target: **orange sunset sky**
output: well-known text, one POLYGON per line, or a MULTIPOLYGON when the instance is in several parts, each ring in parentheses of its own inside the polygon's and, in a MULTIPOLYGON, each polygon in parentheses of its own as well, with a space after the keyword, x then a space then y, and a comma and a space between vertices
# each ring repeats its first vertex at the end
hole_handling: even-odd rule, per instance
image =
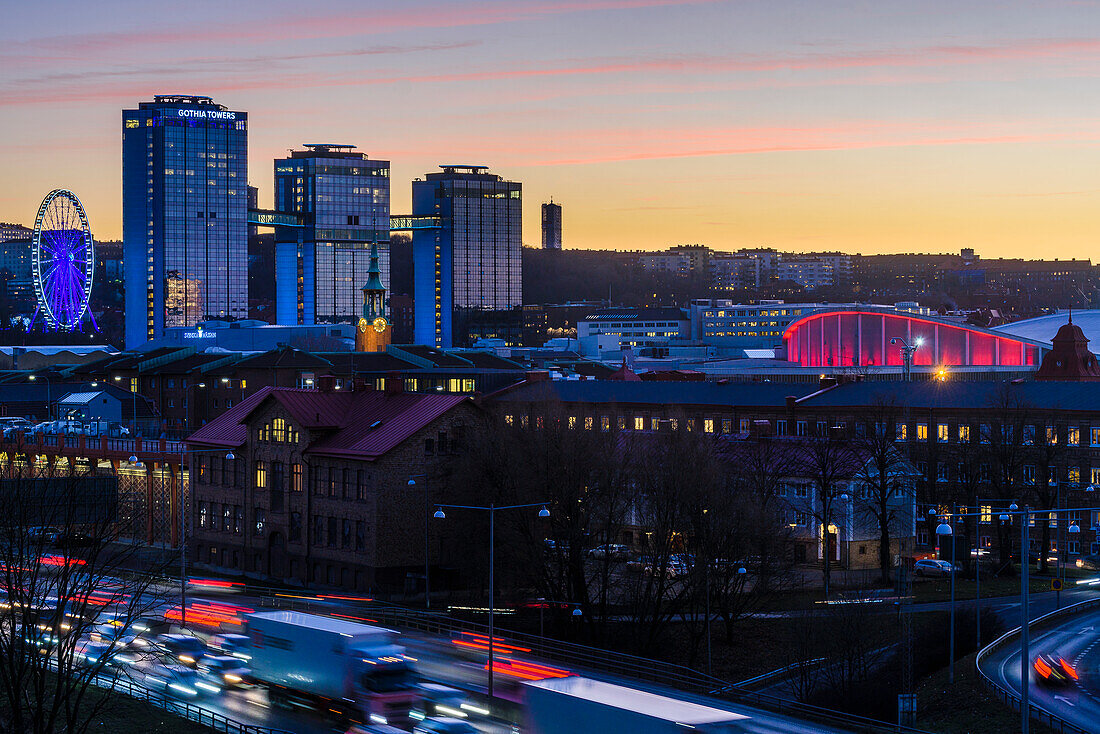
POLYGON ((985 257, 1093 258, 1100 207, 1100 95, 1100 4, 1088 1, 840 2, 633 0, 468 2, 437 0, 302 3, 277 1, 61 3, 7 3, 0 33, 0 220, 32 224, 39 201, 51 188, 72 188, 85 203, 97 239, 121 236, 121 110, 158 93, 208 94, 231 109, 250 113, 250 183, 261 188, 261 205, 271 205, 272 159, 305 142, 355 143, 372 156, 392 160, 392 212, 408 212, 411 179, 443 163, 481 164, 524 185, 524 242, 539 244, 539 203, 552 197, 563 205, 566 248, 654 249, 697 241, 723 250, 749 246, 858 252, 949 251, 973 246, 985 257))

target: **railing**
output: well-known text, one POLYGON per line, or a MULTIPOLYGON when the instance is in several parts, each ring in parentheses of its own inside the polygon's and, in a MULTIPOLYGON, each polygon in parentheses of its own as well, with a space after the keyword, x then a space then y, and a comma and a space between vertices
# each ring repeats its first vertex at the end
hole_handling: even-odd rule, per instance
POLYGON ((244 723, 189 702, 171 698, 154 692, 127 679, 119 679, 99 674, 95 681, 97 685, 146 701, 152 705, 225 734, 293 734, 285 730, 244 723))
MULTIPOLYGON (((1018 627, 1004 634, 978 652, 975 661, 977 671, 984 684, 1005 703, 1018 711, 1021 704, 1020 695, 999 684, 983 671, 981 666, 983 659, 993 652, 1003 647, 1011 640, 1020 635, 1022 627, 1018 627)), ((1056 731, 1067 734, 1090 734, 1090 730, 1084 729, 1029 701, 1029 714, 1031 719, 1042 723, 1056 731)), ((1044 626, 1053 620, 1072 615, 1089 608, 1100 606, 1100 598, 1098 598, 1065 607, 1036 618, 1029 623, 1029 630, 1038 626, 1044 626)))
MULTIPOLYGON (((746 690, 758 685, 787 677, 789 673, 804 668, 811 668, 827 661, 827 658, 815 658, 808 660, 800 661, 760 675, 735 683, 731 687, 746 690)), ((720 691, 711 691, 715 694, 720 693, 720 691)))
MULTIPOLYGON (((864 734, 883 734, 890 732, 905 734, 928 734, 922 730, 891 724, 814 706, 744 689, 685 666, 517 632, 507 631, 508 642, 530 648, 530 654, 539 658, 634 679, 653 682, 687 692, 719 696, 734 703, 749 705, 782 715, 841 727, 848 731, 864 734)), ((372 601, 364 603, 366 618, 380 625, 415 630, 437 635, 448 635, 464 632, 488 635, 488 625, 453 618, 434 613, 372 601)), ((305 600, 266 596, 261 599, 261 605, 325 614, 332 610, 305 600)), ((494 633, 500 634, 499 626, 494 633)))

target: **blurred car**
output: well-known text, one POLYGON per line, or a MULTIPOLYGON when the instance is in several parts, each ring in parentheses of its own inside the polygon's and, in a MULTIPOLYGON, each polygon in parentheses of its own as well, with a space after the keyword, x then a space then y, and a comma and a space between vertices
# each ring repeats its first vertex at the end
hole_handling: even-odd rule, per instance
POLYGON ((156 642, 163 649, 167 656, 189 667, 195 667, 200 659, 206 656, 206 645, 200 638, 187 634, 165 634, 157 637, 156 642))
POLYGON ((116 649, 122 649, 132 644, 138 636, 132 628, 119 624, 111 624, 97 624, 91 631, 89 636, 92 641, 109 645, 113 644, 116 649))
MULTIPOLYGON (((642 572, 653 575, 660 572, 662 563, 657 557, 646 555, 627 562, 626 567, 627 571, 642 572)), ((689 566, 680 558, 674 555, 666 560, 664 564, 664 575, 668 578, 674 578, 688 574, 689 566)))
POLYGON ((108 667, 116 663, 116 656, 117 648, 112 648, 111 643, 100 642, 89 639, 82 639, 76 643, 73 654, 75 665, 91 667, 101 663, 104 667, 108 667))
POLYGON ((413 734, 477 734, 477 730, 467 721, 463 719, 450 717, 431 717, 418 722, 413 729, 413 734))
POLYGON ((630 556, 630 547, 620 544, 603 544, 587 551, 587 557, 594 559, 608 559, 618 561, 627 560, 630 556))
POLYGON ((227 688, 243 688, 248 687, 251 671, 240 658, 228 656, 206 656, 197 661, 197 667, 200 683, 205 683, 219 690, 227 688))
POLYGON ((407 731, 393 726, 382 724, 361 724, 352 726, 346 730, 345 734, 408 734, 407 731))
POLYGON ((194 669, 179 664, 160 664, 152 666, 145 676, 145 686, 151 690, 162 691, 167 694, 185 697, 196 697, 199 692, 197 685, 198 675, 194 669))
POLYGON ((916 576, 929 577, 946 577, 959 570, 957 566, 953 566, 950 562, 944 560, 934 559, 920 559, 915 562, 913 570, 916 576))
POLYGON ((219 634, 210 638, 207 644, 208 648, 222 655, 232 656, 241 660, 251 660, 251 655, 247 652, 250 648, 250 640, 247 635, 239 634, 219 634))
POLYGON ((1036 681, 1049 686, 1062 686, 1067 685, 1074 681, 1078 680, 1078 674, 1071 664, 1059 655, 1042 653, 1035 657, 1033 665, 1036 681))

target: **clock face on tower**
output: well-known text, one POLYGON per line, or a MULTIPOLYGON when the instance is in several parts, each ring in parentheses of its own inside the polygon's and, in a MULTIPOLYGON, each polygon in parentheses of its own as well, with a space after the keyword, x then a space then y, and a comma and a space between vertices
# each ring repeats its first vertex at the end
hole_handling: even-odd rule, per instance
POLYGON ((365 318, 361 317, 358 322, 358 328, 360 332, 365 333, 368 327, 368 322, 365 318))
MULTIPOLYGON (((372 322, 374 330, 379 333, 383 333, 388 325, 386 320, 382 317, 378 317, 372 322)), ((362 327, 365 331, 365 322, 364 321, 362 327)))

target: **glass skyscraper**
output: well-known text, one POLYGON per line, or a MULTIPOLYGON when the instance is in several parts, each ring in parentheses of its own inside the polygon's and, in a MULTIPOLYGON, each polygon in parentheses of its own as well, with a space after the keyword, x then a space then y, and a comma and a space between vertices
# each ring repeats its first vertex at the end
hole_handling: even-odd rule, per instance
POLYGON ((377 246, 382 282, 389 288, 389 242, 390 190, 389 161, 371 160, 352 145, 310 144, 274 162, 276 210, 301 214, 305 227, 275 227, 276 323, 290 325, 357 321, 362 307, 362 288, 369 276, 371 246, 377 246))
POLYGON ((160 95, 132 110, 123 110, 123 225, 127 348, 161 336, 165 327, 190 326, 210 318, 248 318, 247 269, 247 115, 215 103, 211 98, 200 96, 160 95))
POLYGON ((412 185, 413 216, 441 217, 441 229, 413 230, 414 280, 414 339, 416 343, 444 347, 465 345, 468 336, 462 326, 467 318, 479 319, 487 311, 511 310, 522 304, 521 223, 521 184, 490 173, 486 166, 444 165, 441 172, 427 174, 424 180, 415 180, 412 185))

